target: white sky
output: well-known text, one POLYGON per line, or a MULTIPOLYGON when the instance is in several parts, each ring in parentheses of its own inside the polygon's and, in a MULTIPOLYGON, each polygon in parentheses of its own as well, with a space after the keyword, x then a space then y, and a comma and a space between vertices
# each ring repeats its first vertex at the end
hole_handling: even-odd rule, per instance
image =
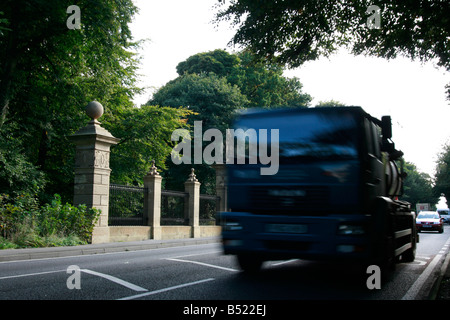
MULTIPOLYGON (((393 140, 398 148, 405 153, 404 158, 418 167, 419 171, 434 175, 437 156, 443 145, 450 141, 450 101, 446 101, 445 86, 450 80, 449 74, 442 69, 436 69, 432 63, 423 64, 404 58, 400 58, 390 61, 384 59, 350 55, 344 51, 329 58, 306 63, 300 68, 286 71, 285 75, 289 77, 297 76, 303 85, 303 91, 313 97, 312 106, 320 101, 335 100, 348 105, 358 105, 372 115, 379 118, 383 115, 391 115, 393 123, 393 140)), ((232 52, 236 49, 227 46, 234 33, 229 24, 221 23, 218 28, 212 22, 215 11, 213 7, 218 0, 197 0, 193 1, 179 0, 132 0, 141 9, 131 27, 135 40, 149 39, 140 52, 142 57, 141 74, 141 85, 148 88, 145 94, 136 98, 135 103, 140 105, 148 101, 154 91, 176 77, 176 67, 178 63, 197 53, 220 49, 232 52)))

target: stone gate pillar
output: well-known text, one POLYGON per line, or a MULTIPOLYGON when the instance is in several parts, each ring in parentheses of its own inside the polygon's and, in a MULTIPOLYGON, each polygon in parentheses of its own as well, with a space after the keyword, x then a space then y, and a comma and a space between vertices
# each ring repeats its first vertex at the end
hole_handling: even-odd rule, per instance
POLYGON ((101 210, 100 218, 94 228, 92 239, 92 243, 102 243, 109 242, 108 212, 109 202, 109 194, 110 174, 111 170, 109 167, 110 147, 118 143, 120 139, 115 138, 106 129, 102 128, 97 120, 103 113, 103 107, 99 102, 93 101, 88 104, 86 108, 86 114, 92 119, 85 127, 69 137, 76 144, 75 165, 74 192, 74 206, 84 204, 89 208, 96 208, 101 210))
POLYGON ((216 196, 220 197, 220 201, 216 207, 216 211, 221 212, 229 211, 228 210, 227 187, 228 182, 227 179, 226 165, 224 164, 215 164, 211 166, 215 169, 216 175, 216 196))
POLYGON ((185 192, 189 194, 188 201, 186 208, 187 212, 186 216, 187 215, 189 219, 189 224, 191 227, 191 237, 196 238, 201 236, 200 231, 199 217, 200 213, 200 186, 201 184, 196 177, 194 173, 194 169, 192 168, 188 179, 185 183, 185 192))
POLYGON ((162 239, 160 220, 161 218, 161 188, 162 178, 159 174, 155 165, 155 161, 153 161, 151 169, 148 173, 144 178, 144 188, 146 189, 146 193, 144 199, 144 214, 147 218, 148 224, 151 228, 151 238, 158 240, 162 239))

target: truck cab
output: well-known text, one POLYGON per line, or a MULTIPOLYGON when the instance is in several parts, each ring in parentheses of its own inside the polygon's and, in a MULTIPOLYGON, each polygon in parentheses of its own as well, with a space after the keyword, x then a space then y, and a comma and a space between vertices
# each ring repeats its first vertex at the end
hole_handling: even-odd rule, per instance
POLYGON ((255 112, 241 116, 235 124, 235 128, 279 130, 279 171, 272 175, 260 175, 261 164, 227 164, 229 212, 221 212, 223 246, 225 254, 236 254, 243 270, 257 270, 263 261, 296 258, 319 260, 338 260, 384 262, 408 251, 411 256, 415 251, 415 230, 404 231, 410 225, 411 211, 408 204, 395 199, 401 193, 403 175, 399 172, 396 162, 402 155, 390 140, 392 134, 389 116, 380 120, 373 118, 359 107, 284 109, 280 110, 255 112), (394 233, 402 230, 408 239, 400 241, 400 233, 394 233))

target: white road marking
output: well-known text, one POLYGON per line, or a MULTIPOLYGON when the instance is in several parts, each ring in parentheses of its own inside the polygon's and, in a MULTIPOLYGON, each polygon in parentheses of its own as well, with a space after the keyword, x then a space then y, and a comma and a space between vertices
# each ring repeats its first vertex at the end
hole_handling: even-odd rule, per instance
POLYGON ((234 272, 238 272, 239 270, 219 266, 205 263, 196 261, 186 260, 174 258, 167 258, 164 260, 168 260, 182 262, 196 264, 200 265, 214 268, 229 271, 234 272))
POLYGON ((422 273, 406 293, 402 298, 402 300, 412 300, 416 297, 423 285, 428 279, 428 278, 434 269, 436 265, 442 257, 443 256, 439 254, 434 257, 434 258, 431 262, 425 269, 422 273))
MULTIPOLYGON (((199 253, 184 255, 174 257, 172 257, 176 259, 179 258, 189 257, 201 255, 206 255, 211 254, 220 253, 223 251, 219 250, 215 250, 217 251, 203 252, 205 253, 199 253)), ((166 257, 165 259, 167 259, 166 257)))
POLYGON ((200 284, 206 282, 216 280, 213 278, 207 278, 209 279, 205 279, 197 281, 179 285, 174 286, 149 292, 144 293, 136 295, 126 297, 118 299, 119 300, 130 300, 139 298, 164 292, 165 292, 181 288, 195 285, 200 284))
POLYGON ((101 273, 87 269, 81 269, 82 272, 101 277, 111 281, 135 291, 149 291, 146 289, 138 286, 118 278, 113 276, 101 273))
POLYGON ((293 259, 285 261, 284 261, 271 264, 271 266, 277 266, 293 262, 299 260, 297 259, 293 259))
POLYGON ((431 257, 425 256, 416 255, 416 258, 429 260, 430 258, 431 260, 431 257))
POLYGON ((425 282, 426 282, 433 271, 435 267, 442 257, 445 252, 444 247, 449 245, 450 243, 450 238, 448 238, 448 239, 439 253, 434 258, 430 263, 425 269, 419 277, 410 288, 407 292, 402 298, 402 300, 413 300, 417 295, 425 282))
POLYGON ((416 259, 413 263, 408 264, 408 266, 422 266, 426 264, 428 262, 424 261, 421 261, 416 259))
POLYGON ((34 273, 26 274, 17 275, 9 276, 0 277, 0 280, 7 279, 17 278, 31 276, 41 275, 46 274, 62 272, 66 272, 68 270, 59 270, 55 271, 50 271, 34 273))

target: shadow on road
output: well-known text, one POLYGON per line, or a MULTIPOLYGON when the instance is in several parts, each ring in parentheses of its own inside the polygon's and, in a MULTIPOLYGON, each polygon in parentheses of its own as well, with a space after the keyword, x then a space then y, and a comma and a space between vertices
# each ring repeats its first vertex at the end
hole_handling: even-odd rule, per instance
POLYGON ((249 299, 290 300, 300 299, 323 300, 358 299, 369 299, 373 291, 368 289, 366 285, 366 281, 371 274, 366 274, 364 270, 359 266, 336 263, 333 264, 322 262, 296 261, 288 264, 276 266, 264 266, 260 272, 253 274, 249 274, 241 272, 223 284, 225 292, 233 291, 232 296, 233 299, 249 299))

